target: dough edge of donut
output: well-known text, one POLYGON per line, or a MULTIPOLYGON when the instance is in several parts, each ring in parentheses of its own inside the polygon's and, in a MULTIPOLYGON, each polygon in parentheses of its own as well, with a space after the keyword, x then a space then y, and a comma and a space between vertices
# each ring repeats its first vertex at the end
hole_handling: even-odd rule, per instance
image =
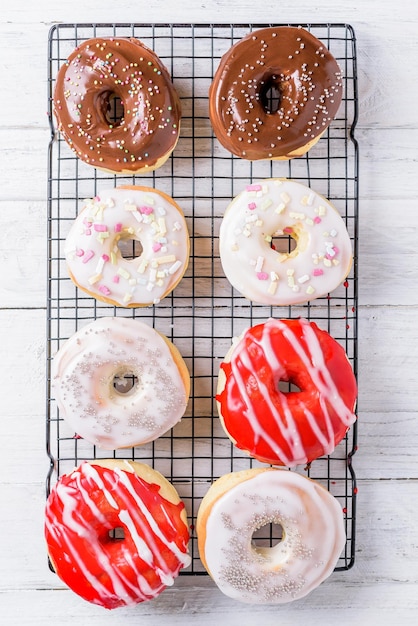
MULTIPOLYGON (((178 134, 175 142, 172 148, 159 158, 158 158, 154 164, 150 165, 145 165, 138 167, 138 169, 133 168, 125 169, 124 168, 118 169, 111 169, 107 168, 103 165, 89 162, 82 157, 77 149, 71 148, 76 155, 85 163, 102 172, 118 176, 131 176, 135 175, 142 176, 146 175, 155 171, 164 165, 170 157, 177 145, 180 135, 181 122, 179 118, 178 127, 178 134)), ((58 128, 59 132, 64 135, 64 132, 58 128)), ((139 161, 134 163, 140 163, 139 161)))

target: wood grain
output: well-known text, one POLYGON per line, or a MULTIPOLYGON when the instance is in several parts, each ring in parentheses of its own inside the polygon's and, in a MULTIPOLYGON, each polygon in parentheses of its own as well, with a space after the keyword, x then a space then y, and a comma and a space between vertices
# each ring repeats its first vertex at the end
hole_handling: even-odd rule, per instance
POLYGON ((0 119, 0 158, 3 172, 0 204, 0 334, 2 397, 0 427, 3 443, 3 461, 0 473, 0 499, 4 504, 0 518, 0 605, 5 625, 83 624, 182 624, 194 618, 202 624, 252 625, 257 618, 267 626, 277 624, 324 626, 355 623, 385 626, 416 622, 418 571, 417 543, 418 417, 417 357, 418 273, 416 199, 418 126, 415 106, 418 96, 418 66, 410 60, 418 58, 418 4, 413 0, 352 1, 323 0, 315 6, 306 0, 296 0, 290 5, 274 4, 268 9, 249 0, 206 0, 199 2, 184 0, 182 5, 151 0, 141 4, 129 0, 116 8, 110 0, 93 1, 81 7, 68 0, 59 2, 18 0, 0 8, 0 28, 3 50, 13 50, 0 61, 0 79, 7 88, 0 119), (360 112, 356 134, 360 144, 359 373, 359 449, 354 459, 359 485, 356 564, 352 570, 335 574, 305 600, 281 607, 246 607, 223 596, 208 578, 181 577, 155 601, 127 610, 107 612, 84 602, 67 590, 47 568, 43 535, 44 482, 48 464, 45 452, 46 199, 47 149, 50 134, 47 116, 47 33, 53 22, 117 21, 122 22, 249 22, 296 23, 307 22, 350 22, 355 28, 358 47, 359 93, 360 112))

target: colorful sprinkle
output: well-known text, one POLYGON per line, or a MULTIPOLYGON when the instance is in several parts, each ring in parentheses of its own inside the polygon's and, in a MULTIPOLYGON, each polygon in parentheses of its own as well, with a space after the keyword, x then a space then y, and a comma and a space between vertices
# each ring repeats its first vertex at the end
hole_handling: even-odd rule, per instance
POLYGON ((268 280, 269 276, 268 273, 264 272, 257 272, 257 278, 260 280, 268 280))

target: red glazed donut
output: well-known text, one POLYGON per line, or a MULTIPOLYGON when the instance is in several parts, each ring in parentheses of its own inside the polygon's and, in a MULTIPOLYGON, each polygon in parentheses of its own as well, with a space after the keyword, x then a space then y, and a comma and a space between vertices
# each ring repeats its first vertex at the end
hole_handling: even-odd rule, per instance
POLYGON ((224 147, 235 155, 249 160, 272 159, 287 159, 305 154, 319 139, 335 116, 342 98, 342 84, 340 68, 332 55, 322 43, 309 32, 301 28, 282 26, 257 30, 247 35, 233 46, 222 58, 209 91, 210 118, 217 138, 224 147), (278 109, 268 103, 269 90, 275 90, 278 96, 278 109))
POLYGON ((189 535, 184 506, 173 486, 160 474, 142 463, 119 460, 104 460, 82 463, 79 467, 61 478, 50 493, 46 507, 45 534, 50 559, 57 574, 73 591, 89 602, 111 609, 127 605, 133 605, 155 597, 164 590, 167 585, 172 585, 180 569, 190 563, 188 552, 189 535), (112 538, 109 533, 116 529, 123 529, 124 538, 112 538))
POLYGON ((89 39, 78 46, 58 72, 55 88, 53 106, 59 130, 69 145, 80 159, 98 168, 120 174, 132 174, 152 171, 162 165, 170 155, 178 140, 181 112, 180 103, 167 70, 155 53, 137 39, 107 38, 89 39), (123 107, 123 118, 114 124, 109 118, 109 110, 114 98, 119 98, 123 107))
POLYGON ((260 461, 276 465, 292 466, 308 463, 323 455, 331 454, 356 418, 353 412, 355 408, 357 391, 356 380, 345 352, 340 344, 314 323, 304 319, 292 320, 271 320, 248 329, 231 348, 221 365, 218 382, 217 399, 220 418, 226 433, 238 447, 260 461), (299 391, 282 392, 279 388, 280 380, 297 385, 299 391))

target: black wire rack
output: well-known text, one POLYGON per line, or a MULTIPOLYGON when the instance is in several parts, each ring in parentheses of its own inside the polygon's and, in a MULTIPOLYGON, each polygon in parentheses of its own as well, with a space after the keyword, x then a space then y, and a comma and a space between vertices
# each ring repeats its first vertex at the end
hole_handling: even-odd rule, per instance
MULTIPOLYGON (((219 366, 234 337, 248 327, 272 317, 291 318, 302 316, 315 322, 342 344, 357 376, 358 147, 354 134, 357 117, 357 78, 355 33, 349 24, 301 24, 328 47, 340 65, 344 79, 344 95, 338 114, 318 143, 303 157, 286 162, 278 161, 249 162, 233 156, 222 148, 214 136, 208 117, 208 88, 221 57, 234 43, 252 30, 276 24, 61 24, 53 27, 49 33, 48 96, 51 137, 49 149, 48 196, 48 253, 46 442, 50 465, 47 477, 47 494, 53 481, 83 460, 113 457, 143 461, 156 468, 174 484, 186 506, 192 535, 190 547, 192 562, 183 574, 205 574, 199 558, 194 527, 200 501, 213 481, 225 473, 259 465, 233 446, 220 426, 214 399, 219 366), (68 337, 90 321, 103 316, 137 317, 166 335, 180 350, 188 366, 191 377, 191 396, 185 417, 170 432, 148 445, 105 453, 72 433, 60 416, 50 388, 50 366, 54 355, 68 337), (183 112, 180 138, 173 154, 161 168, 146 176, 116 176, 102 172, 80 161, 57 132, 52 112, 52 97, 56 74, 74 48, 85 39, 102 36, 137 37, 154 50, 167 67, 181 99, 183 112), (347 280, 332 293, 307 304, 289 307, 269 307, 252 304, 235 291, 224 276, 219 259, 218 233, 223 214, 231 199, 251 181, 270 177, 287 177, 308 185, 331 201, 345 220, 353 245, 354 262, 347 280), (85 198, 93 197, 102 189, 135 182, 153 187, 170 194, 183 209, 191 237, 191 257, 187 273, 174 291, 157 305, 148 308, 128 309, 114 308, 85 295, 74 286, 67 274, 63 251, 65 237, 85 198)), ((356 423, 332 455, 316 460, 309 467, 296 469, 321 483, 340 501, 344 513, 347 541, 336 570, 347 570, 353 565, 355 556, 356 485, 353 458, 357 445, 357 427, 356 423)), ((265 527, 254 540, 268 546, 276 540, 273 527, 265 527)))

